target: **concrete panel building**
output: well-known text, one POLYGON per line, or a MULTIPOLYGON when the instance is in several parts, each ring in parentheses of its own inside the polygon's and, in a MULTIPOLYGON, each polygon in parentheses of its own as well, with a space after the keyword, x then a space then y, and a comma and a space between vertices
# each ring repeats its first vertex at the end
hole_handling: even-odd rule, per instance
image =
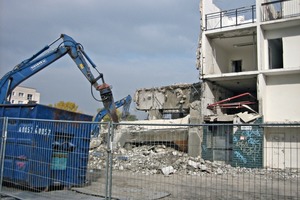
POLYGON ((27 87, 19 86, 17 86, 13 91, 11 95, 10 102, 13 104, 26 104, 31 102, 40 103, 40 94, 36 89, 27 87))
MULTIPOLYGON (((282 0, 278 1, 260 0, 245 0, 242 8, 222 9, 222 4, 212 0, 200 1, 201 25, 201 34, 199 40, 199 46, 197 54, 197 67, 202 84, 201 109, 204 123, 252 123, 261 122, 266 124, 293 123, 300 123, 300 108, 298 104, 300 97, 300 17, 300 0, 282 0), (250 114, 253 120, 245 120, 240 114, 250 114)), ((300 144, 300 135, 294 127, 287 128, 266 126, 262 129, 252 131, 257 136, 262 136, 259 144, 255 146, 260 159, 256 159, 258 166, 279 168, 288 167, 293 168, 300 165, 300 154, 295 154, 296 146, 300 144), (278 150, 278 154, 274 154, 274 149, 278 150), (276 159, 270 155, 277 155, 276 159)), ((234 135, 228 136, 224 131, 211 129, 204 133, 203 144, 212 144, 207 141, 210 132, 222 132, 223 134, 217 134, 219 138, 213 138, 212 142, 217 140, 226 149, 231 149, 224 161, 242 165, 245 161, 241 151, 236 151, 235 142, 240 142, 240 137, 245 138, 239 132, 241 127, 239 131, 227 130, 234 135)), ((214 159, 219 159, 213 153, 207 154, 201 154, 214 159)), ((213 152, 213 144, 210 151, 213 152)))

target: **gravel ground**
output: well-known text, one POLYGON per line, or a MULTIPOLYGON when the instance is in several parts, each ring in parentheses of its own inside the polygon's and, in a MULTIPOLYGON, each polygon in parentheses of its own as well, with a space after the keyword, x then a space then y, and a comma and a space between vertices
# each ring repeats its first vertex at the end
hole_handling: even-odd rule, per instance
MULTIPOLYGON (((113 169, 111 190, 113 199, 127 200, 156 199, 170 200, 175 199, 181 200, 186 199, 252 199, 300 199, 300 175, 298 169, 281 170, 275 169, 254 169, 234 167, 226 164, 204 160, 199 157, 196 158, 190 157, 186 154, 164 145, 145 145, 141 146, 131 146, 128 148, 119 148, 114 150, 112 167, 113 169)), ((24 190, 18 190, 14 188, 3 187, 2 191, 18 198, 14 198, 3 195, 2 199, 8 200, 13 199, 67 199, 78 200, 85 199, 89 200, 100 199, 104 199, 105 195, 109 193, 106 186, 106 147, 99 143, 90 150, 89 168, 87 176, 88 182, 84 187, 74 187, 68 190, 56 190, 45 192, 32 192, 24 190)))

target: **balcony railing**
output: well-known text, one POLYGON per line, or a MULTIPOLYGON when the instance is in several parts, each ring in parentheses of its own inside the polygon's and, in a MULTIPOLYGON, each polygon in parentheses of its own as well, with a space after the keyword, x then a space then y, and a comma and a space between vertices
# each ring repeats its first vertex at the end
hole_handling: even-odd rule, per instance
POLYGON ((293 17, 300 16, 300 0, 276 0, 278 1, 274 1, 263 3, 262 6, 262 21, 267 21, 285 18, 289 18, 293 17))
POLYGON ((257 6, 253 5, 251 6, 234 9, 217 12, 208 14, 205 15, 205 30, 210 30, 222 28, 227 27, 240 25, 244 24, 253 23, 256 21, 256 7, 257 6))

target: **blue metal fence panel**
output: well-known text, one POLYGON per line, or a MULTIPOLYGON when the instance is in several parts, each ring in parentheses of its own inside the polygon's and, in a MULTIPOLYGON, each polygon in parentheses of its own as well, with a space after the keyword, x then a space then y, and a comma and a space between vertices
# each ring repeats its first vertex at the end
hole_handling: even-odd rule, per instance
MULTIPOLYGON (((8 121, 6 147, 5 152, 3 180, 10 182, 36 188, 41 187, 41 188, 59 184, 66 186, 81 185, 85 183, 85 179, 87 167, 91 127, 90 121, 92 121, 92 116, 70 112, 46 106, 35 104, 37 105, 0 105, 0 117, 10 117, 8 121), (71 121, 60 121, 62 120, 73 120, 71 121), (82 121, 88 121, 86 124, 82 121)), ((2 124, 0 124, 0 131, 2 128, 2 124)))

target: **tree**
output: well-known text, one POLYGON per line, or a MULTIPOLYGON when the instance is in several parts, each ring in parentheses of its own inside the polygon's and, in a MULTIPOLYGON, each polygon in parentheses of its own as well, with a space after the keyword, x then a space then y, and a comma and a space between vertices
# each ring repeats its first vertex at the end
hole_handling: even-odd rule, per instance
MULTIPOLYGON (((110 114, 108 114, 104 116, 102 121, 105 122, 111 121, 111 119, 109 115, 110 114)), ((116 110, 118 118, 120 119, 122 114, 119 110, 116 110)))
POLYGON ((128 121, 137 121, 138 120, 136 116, 137 115, 133 115, 129 114, 126 118, 125 120, 128 121))
MULTIPOLYGON (((138 118, 134 115, 130 115, 130 114, 123 120, 126 121, 136 121, 137 119, 138 118)), ((108 114, 104 116, 103 121, 104 122, 106 122, 111 121, 110 117, 108 114)), ((120 120, 122 118, 122 114, 117 108, 117 115, 120 120)))
MULTIPOLYGON (((66 110, 68 111, 77 112, 78 106, 77 104, 76 106, 76 103, 68 101, 67 102, 61 101, 57 102, 59 103, 55 103, 53 107, 60 109, 66 110)), ((50 106, 52 106, 51 104, 50 106)))

